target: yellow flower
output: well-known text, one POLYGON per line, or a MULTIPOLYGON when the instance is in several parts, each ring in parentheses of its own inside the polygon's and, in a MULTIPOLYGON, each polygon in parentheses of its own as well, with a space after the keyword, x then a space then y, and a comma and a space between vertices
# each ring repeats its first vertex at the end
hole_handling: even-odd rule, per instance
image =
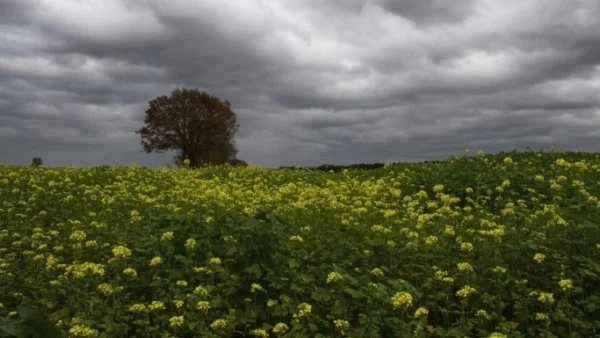
POLYGON ((310 314, 312 310, 312 306, 310 304, 306 303, 302 303, 297 306, 297 311, 293 316, 293 318, 299 318, 303 317, 308 314, 310 314))
POLYGON ((540 253, 536 253, 533 258, 537 263, 541 263, 545 260, 546 256, 545 255, 540 253))
POLYGON ((98 331, 89 327, 82 325, 77 324, 72 327, 69 331, 69 337, 95 337, 98 335, 98 331))
POLYGON ((276 324, 275 325, 272 330, 275 334, 281 334, 287 332, 289 329, 288 325, 280 322, 276 324))
POLYGON ((48 255, 46 258, 46 269, 50 270, 54 268, 59 262, 59 261, 56 257, 52 255, 48 255))
POLYGON ((560 167, 568 167, 569 165, 569 163, 565 160, 562 158, 560 158, 555 161, 555 165, 559 166, 560 167))
POLYGON ((554 301, 554 297, 552 293, 540 292, 538 299, 541 302, 547 304, 553 304, 555 300, 554 301))
POLYGON ((256 283, 252 283, 250 287, 251 294, 257 291, 264 291, 263 287, 260 284, 256 283))
POLYGON ((573 283, 571 279, 563 279, 558 282, 559 285, 563 291, 567 291, 573 288, 573 283))
POLYGON ((487 311, 481 309, 476 312, 475 316, 478 317, 488 320, 492 318, 491 317, 487 312, 487 311))
POLYGON ((412 304, 413 299, 412 295, 406 292, 396 292, 394 296, 391 298, 393 307, 395 309, 409 308, 412 304))
POLYGON ((347 330, 350 328, 350 324, 347 320, 337 319, 333 321, 334 325, 340 332, 343 336, 345 334, 345 330, 347 330))
POLYGON ((197 244, 195 239, 191 238, 190 238, 188 239, 187 239, 184 245, 186 249, 191 250, 194 248, 195 248, 196 244, 197 244))
POLYGON ((131 256, 131 252, 127 247, 123 246, 115 246, 112 250, 113 256, 117 258, 125 258, 131 256))
POLYGON ((106 283, 101 283, 103 284, 98 285, 97 289, 102 293, 105 295, 110 295, 114 293, 115 291, 115 290, 110 284, 106 283))
POLYGON ((250 332, 253 336, 258 337, 264 338, 268 338, 269 336, 268 332, 264 329, 253 329, 255 330, 251 330, 251 332, 250 332))
POLYGON ((85 242, 85 246, 88 248, 94 248, 98 246, 98 244, 96 240, 90 240, 85 242))
POLYGON ((497 332, 493 332, 486 338, 508 338, 508 336, 504 334, 497 332))
POLYGON ((438 193, 443 191, 444 189, 444 185, 438 184, 433 187, 433 192, 438 193))
POLYGON ((289 238, 290 241, 302 242, 304 241, 302 237, 297 235, 294 235, 289 238))
POLYGON ((464 286, 456 292, 456 294, 458 297, 465 298, 469 297, 469 296, 477 291, 475 288, 468 285, 467 285, 465 286, 464 286))
POLYGON ((217 257, 214 257, 209 260, 209 264, 216 265, 221 265, 221 259, 217 257))
POLYGON ((193 293, 196 295, 203 296, 204 296, 208 295, 208 291, 204 286, 200 285, 195 288, 193 293))
POLYGON ((81 264, 74 264, 65 268, 65 275, 71 275, 77 278, 82 278, 86 276, 103 276, 105 273, 104 267, 102 264, 98 264, 89 262, 85 262, 81 264))
POLYGON ((384 271, 379 268, 375 268, 371 270, 371 274, 372 274, 378 277, 383 277, 384 275, 384 271))
POLYGON ((70 240, 74 242, 81 242, 85 240, 87 235, 86 234, 84 231, 78 230, 76 231, 74 231, 69 237, 70 240))
POLYGON ((535 318, 538 321, 548 321, 549 319, 550 318, 546 315, 548 314, 542 313, 536 313, 535 318))
POLYGON ((472 243, 468 242, 462 242, 460 248, 462 251, 466 251, 468 252, 473 251, 473 247, 472 243))
POLYGON ((327 278, 326 283, 328 284, 336 282, 342 280, 342 277, 340 273, 333 271, 335 272, 330 272, 327 276, 327 278))
POLYGON ((184 323, 184 316, 174 316, 170 318, 169 321, 171 327, 179 327, 183 325, 184 323))
POLYGON ((427 316, 429 312, 427 308, 425 307, 419 307, 415 312, 414 316, 415 318, 419 318, 423 316, 427 316))
POLYGON ((138 211, 136 210, 132 210, 130 213, 130 220, 133 222, 139 222, 141 219, 141 217, 138 211))
POLYGON ((174 236, 173 232, 169 231, 170 232, 164 232, 161 237, 161 241, 169 241, 173 240, 174 236))
POLYGON ((166 308, 163 302, 159 301, 152 301, 150 305, 148 307, 150 311, 156 311, 165 310, 166 308))
POLYGON ((177 286, 181 286, 184 287, 188 285, 188 282, 184 280, 178 280, 176 283, 177 286))
POLYGON ((123 270, 123 274, 131 278, 136 278, 137 276, 137 271, 135 269, 128 267, 123 270))
POLYGON ((210 308, 210 303, 207 301, 198 301, 196 305, 196 309, 203 311, 209 310, 210 308))
POLYGON ((179 309, 180 308, 184 306, 184 301, 182 300, 174 300, 173 303, 175 306, 175 307, 179 309))
POLYGON ((156 266, 162 264, 162 258, 157 256, 153 258, 152 258, 149 264, 151 266, 156 266))
POLYGON ((228 325, 228 324, 227 320, 223 319, 217 319, 211 323, 210 326, 211 329, 216 330, 225 329, 228 325))
POLYGON ((499 266, 497 266, 493 268, 492 271, 496 273, 506 273, 507 269, 503 267, 499 266))
POLYGON ((463 263, 458 263, 457 266, 459 270, 459 271, 464 272, 473 272, 473 267, 467 262, 461 262, 463 263))
POLYGON ((507 157, 503 159, 504 164, 507 166, 512 166, 514 163, 512 159, 513 158, 507 157))
POLYGON ((432 246, 438 243, 438 237, 431 235, 433 236, 429 236, 425 239, 425 243, 428 245, 432 246))

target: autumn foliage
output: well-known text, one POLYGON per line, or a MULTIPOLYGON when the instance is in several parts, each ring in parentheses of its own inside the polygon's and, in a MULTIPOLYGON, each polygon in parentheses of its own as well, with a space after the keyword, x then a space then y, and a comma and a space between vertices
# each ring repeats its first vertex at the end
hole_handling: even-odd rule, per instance
POLYGON ((235 159, 236 151, 234 143, 234 135, 237 130, 236 115, 231 109, 229 103, 198 89, 184 89, 175 89, 169 97, 165 96, 160 96, 150 101, 144 121, 144 126, 136 132, 141 135, 141 144, 145 152, 164 152, 170 150, 177 150, 176 162, 181 163, 187 159, 191 167, 197 167, 203 164, 221 164, 235 159))

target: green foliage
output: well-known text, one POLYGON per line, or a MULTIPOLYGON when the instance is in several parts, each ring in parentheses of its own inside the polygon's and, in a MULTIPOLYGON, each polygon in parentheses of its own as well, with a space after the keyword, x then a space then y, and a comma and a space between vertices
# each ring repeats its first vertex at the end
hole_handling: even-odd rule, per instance
MULTIPOLYGON (((0 166, 0 315, 6 315, 25 303, 36 308, 62 331, 77 337, 207 337, 230 336, 340 337, 345 335, 359 337, 431 337, 497 336, 594 337, 600 329, 600 298, 596 289, 600 282, 600 154, 577 153, 510 153, 492 156, 456 157, 445 162, 389 165, 372 170, 343 170, 337 172, 221 166, 190 170, 152 170, 136 167, 102 167, 82 169, 0 166)), ((0 334, 14 334, 16 318, 0 321, 0 334)), ((30 314, 19 312, 19 323, 32 322, 30 314)))
POLYGON ((0 318, 0 337, 13 338, 60 338, 64 337, 63 333, 42 317, 39 313, 32 309, 20 305, 16 314, 11 317, 4 317, 0 318))

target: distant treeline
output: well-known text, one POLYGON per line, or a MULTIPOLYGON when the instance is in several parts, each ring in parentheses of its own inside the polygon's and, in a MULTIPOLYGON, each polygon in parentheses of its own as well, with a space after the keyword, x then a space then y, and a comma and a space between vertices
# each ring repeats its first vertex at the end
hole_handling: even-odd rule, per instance
MULTIPOLYGON (((360 164, 340 165, 325 164, 315 167, 288 166, 279 167, 279 169, 285 169, 306 170, 327 171, 340 172, 346 169, 355 169, 370 170, 382 168, 387 163, 358 163, 360 164)), ((419 163, 438 163, 443 161, 433 160, 435 161, 424 161, 419 163)), ((397 164, 401 164, 401 162, 396 163, 389 163, 390 165, 397 164)))

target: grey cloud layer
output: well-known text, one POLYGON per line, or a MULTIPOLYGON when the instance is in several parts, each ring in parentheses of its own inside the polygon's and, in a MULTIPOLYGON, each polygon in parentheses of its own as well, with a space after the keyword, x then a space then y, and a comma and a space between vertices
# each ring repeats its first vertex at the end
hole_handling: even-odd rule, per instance
POLYGON ((600 111, 600 3, 593 0, 469 1, 341 0, 275 1, 131 1, 4 0, 0 6, 0 162, 26 163, 34 156, 42 156, 48 164, 82 164, 84 157, 94 164, 133 161, 150 165, 167 164, 171 155, 142 155, 134 130, 140 126, 147 101, 179 87, 199 87, 231 102, 241 125, 238 137, 239 156, 250 162, 270 166, 412 160, 449 157, 465 148, 481 148, 491 152, 524 147, 598 150, 600 111))

